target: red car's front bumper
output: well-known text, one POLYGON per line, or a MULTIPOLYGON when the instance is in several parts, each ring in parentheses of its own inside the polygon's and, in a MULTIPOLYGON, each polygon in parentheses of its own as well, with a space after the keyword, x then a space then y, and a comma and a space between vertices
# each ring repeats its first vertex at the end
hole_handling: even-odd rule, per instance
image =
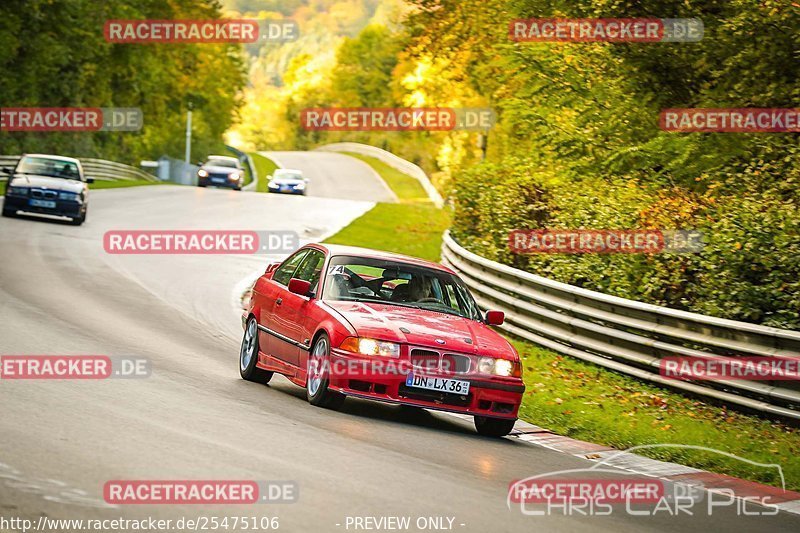
MULTIPOLYGON (((404 404, 438 410, 497 418, 516 419, 525 388, 521 378, 486 376, 477 376, 469 373, 461 374, 448 373, 444 374, 414 368, 412 372, 434 377, 442 377, 470 382, 469 394, 446 393, 406 386, 406 377, 411 367, 407 364, 391 364, 392 360, 387 360, 383 371, 351 372, 331 371, 328 375, 330 388, 350 396, 355 396, 380 401, 404 404)), ((371 362, 375 359, 363 358, 349 352, 334 349, 331 353, 331 370, 347 368, 347 362, 358 361, 371 362)))

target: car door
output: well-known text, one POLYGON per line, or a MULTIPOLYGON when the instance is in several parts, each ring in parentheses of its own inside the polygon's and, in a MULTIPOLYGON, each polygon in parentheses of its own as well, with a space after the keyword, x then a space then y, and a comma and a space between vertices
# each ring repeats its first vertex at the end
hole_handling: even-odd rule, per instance
MULTIPOLYGON (((294 294, 285 290, 280 302, 276 301, 275 310, 272 314, 268 328, 274 332, 273 347, 273 352, 275 356, 294 366, 299 366, 301 346, 307 347, 310 340, 311 333, 307 318, 308 312, 308 306, 312 305, 310 296, 294 294)), ((311 283, 311 293, 315 292, 319 283, 325 256, 320 250, 311 249, 291 277, 301 279, 311 283)))
POLYGON ((259 327, 259 347, 262 352, 277 357, 276 349, 280 348, 280 344, 269 329, 272 322, 272 316, 276 309, 276 302, 283 299, 289 293, 287 289, 288 282, 293 276, 298 267, 308 253, 308 249, 302 249, 285 260, 274 272, 271 279, 259 279, 254 289, 254 295, 259 310, 258 323, 268 331, 259 327))

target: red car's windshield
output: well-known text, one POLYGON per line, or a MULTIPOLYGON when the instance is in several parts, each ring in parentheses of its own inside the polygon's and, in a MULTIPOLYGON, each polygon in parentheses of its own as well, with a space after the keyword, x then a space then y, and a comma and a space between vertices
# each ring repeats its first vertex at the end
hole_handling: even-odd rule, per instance
POLYGON ((461 280, 445 271, 417 266, 401 262, 359 257, 339 256, 332 258, 326 276, 323 298, 327 300, 361 301, 376 302, 411 307, 456 315, 477 320, 481 319, 480 312, 474 300, 461 280))

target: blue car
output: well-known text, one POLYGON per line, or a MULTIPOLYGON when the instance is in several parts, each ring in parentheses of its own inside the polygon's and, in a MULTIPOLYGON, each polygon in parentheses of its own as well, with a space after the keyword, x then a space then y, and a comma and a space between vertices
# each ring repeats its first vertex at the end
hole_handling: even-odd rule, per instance
POLYGON ((284 169, 276 169, 270 179, 268 185, 269 192, 274 193, 284 193, 306 195, 309 181, 300 170, 284 169))

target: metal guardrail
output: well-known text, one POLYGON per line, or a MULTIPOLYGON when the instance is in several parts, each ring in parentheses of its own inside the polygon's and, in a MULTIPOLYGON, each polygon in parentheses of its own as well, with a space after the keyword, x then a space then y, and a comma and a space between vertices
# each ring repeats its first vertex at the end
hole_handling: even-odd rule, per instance
MULTIPOLYGON (((124 164, 100 159, 86 158, 79 158, 84 170, 85 175, 100 181, 129 180, 136 180, 159 181, 156 177, 140 169, 124 164)), ((16 155, 10 156, 4 155, 0 155, 0 168, 5 167, 14 167, 21 156, 16 155)), ((0 180, 6 180, 8 176, 1 176, 0 180)))
POLYGON ((558 282, 486 259, 463 248, 446 231, 442 251, 443 263, 456 271, 470 288, 483 309, 497 309, 506 313, 506 323, 500 328, 509 333, 558 352, 648 381, 766 414, 800 420, 800 381, 749 381, 741 380, 685 381, 660 376, 660 362, 663 357, 678 356, 704 358, 754 356, 769 358, 800 358, 800 332, 779 329, 687 312, 616 297, 558 282))
POLYGON ((242 162, 247 165, 248 170, 252 180, 241 189, 248 191, 256 191, 257 187, 258 177, 254 163, 250 154, 242 151, 232 146, 226 145, 226 149, 227 149, 237 155, 238 159, 242 162))
POLYGON ((315 150, 338 152, 349 152, 376 158, 394 168, 418 180, 432 202, 438 207, 442 207, 444 203, 443 199, 437 189, 434 187, 426 173, 418 166, 395 155, 385 150, 369 145, 358 143, 346 142, 325 145, 315 148, 315 150))

